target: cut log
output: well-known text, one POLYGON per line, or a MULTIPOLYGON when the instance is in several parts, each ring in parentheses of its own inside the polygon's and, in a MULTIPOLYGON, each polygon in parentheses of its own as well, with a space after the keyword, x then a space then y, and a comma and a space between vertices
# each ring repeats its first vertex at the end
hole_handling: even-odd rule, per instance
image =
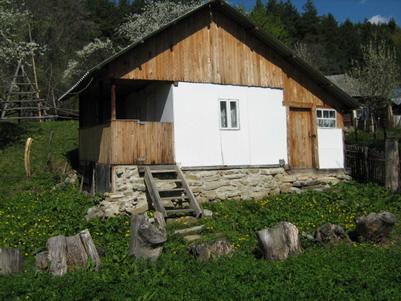
POLYGON ((92 261, 97 271, 100 266, 101 260, 95 245, 93 241, 90 233, 88 229, 83 230, 79 233, 83 245, 86 251, 88 258, 92 261))
POLYGON ((157 223, 155 225, 150 223, 149 219, 144 215, 134 215, 131 220, 131 235, 129 251, 129 255, 138 258, 151 259, 149 260, 155 261, 161 254, 163 248, 162 246, 167 240, 167 236, 165 228, 157 223))
POLYGON ((271 228, 261 230, 257 232, 257 236, 263 253, 263 257, 268 260, 285 260, 288 256, 300 253, 302 251, 299 236, 299 232, 296 226, 288 222, 281 222, 271 228))
POLYGON ((67 260, 68 270, 70 271, 74 267, 78 266, 82 267, 86 267, 88 262, 88 256, 86 252, 85 248, 81 240, 81 238, 79 234, 74 236, 66 237, 67 251, 67 260))
POLYGON ((67 262, 67 245, 65 236, 55 236, 57 237, 52 237, 48 239, 47 243, 49 264, 49 272, 55 276, 62 276, 67 273, 68 269, 67 262))
POLYGON ((73 270, 77 267, 87 268, 89 261, 93 263, 95 270, 99 269, 100 263, 100 258, 94 243, 88 230, 87 229, 74 236, 64 237, 66 236, 57 236, 48 239, 47 246, 48 250, 37 254, 35 257, 36 267, 41 270, 48 271, 55 276, 61 276, 73 270))
POLYGON ((18 273, 23 271, 24 259, 22 254, 20 250, 19 249, 5 248, 0 248, 0 275, 6 275, 11 274, 18 273))

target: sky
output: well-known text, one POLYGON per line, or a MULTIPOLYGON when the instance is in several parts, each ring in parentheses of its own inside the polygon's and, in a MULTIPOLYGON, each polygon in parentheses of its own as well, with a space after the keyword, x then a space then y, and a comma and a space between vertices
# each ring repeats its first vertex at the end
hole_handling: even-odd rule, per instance
MULTIPOLYGON (((330 13, 334 15, 339 22, 343 22, 348 18, 354 22, 362 22, 366 19, 370 20, 372 23, 388 21, 391 17, 394 18, 398 25, 401 25, 401 0, 314 0, 314 3, 317 8, 319 15, 330 13)), ((242 4, 248 9, 252 8, 255 4, 255 0, 230 0, 231 4, 237 5, 238 4, 242 4)), ((301 11, 304 4, 305 4, 306 0, 292 0, 292 3, 301 11)), ((265 4, 267 0, 262 0, 265 4)))

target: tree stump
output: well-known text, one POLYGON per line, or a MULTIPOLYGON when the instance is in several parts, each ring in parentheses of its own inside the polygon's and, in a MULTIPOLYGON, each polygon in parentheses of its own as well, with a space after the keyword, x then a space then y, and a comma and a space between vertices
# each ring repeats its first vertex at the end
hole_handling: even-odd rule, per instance
POLYGON ((0 248, 0 275, 6 275, 11 274, 18 273, 23 271, 24 259, 19 249, 5 248, 0 248))
POLYGON ((207 261, 214 258, 221 256, 228 255, 234 252, 234 248, 227 240, 223 239, 207 244, 203 244, 191 246, 189 250, 191 254, 198 258, 198 260, 203 261, 207 261))
POLYGON ((288 256, 300 253, 302 250, 299 237, 299 232, 296 226, 290 223, 286 222, 281 222, 271 228, 261 230, 257 232, 257 236, 263 253, 263 257, 268 260, 285 260, 288 256))
POLYGON ((396 219, 394 215, 388 212, 383 212, 379 213, 371 213, 366 216, 359 217, 356 222, 356 228, 355 232, 358 237, 368 240, 376 242, 381 242, 385 241, 388 237, 394 226, 396 222, 396 219))
POLYGON ((150 259, 151 261, 155 261, 161 254, 163 248, 162 246, 167 240, 167 235, 166 231, 164 227, 164 219, 158 222, 159 218, 156 218, 155 224, 151 223, 146 215, 133 215, 131 221, 131 236, 129 250, 129 255, 138 258, 150 259), (160 223, 163 223, 161 226, 160 223))
POLYGON ((64 237, 66 236, 58 236, 47 239, 47 251, 39 253, 35 256, 36 266, 39 269, 48 271, 55 276, 62 276, 78 267, 87 268, 89 262, 93 263, 95 270, 97 270, 100 265, 100 259, 99 255, 88 230, 85 230, 74 236, 64 237))
POLYGON ((345 231, 341 226, 329 223, 326 223, 317 229, 315 233, 314 238, 316 242, 332 244, 334 244, 338 243, 342 241, 348 242, 352 242, 351 241, 349 237, 345 231))

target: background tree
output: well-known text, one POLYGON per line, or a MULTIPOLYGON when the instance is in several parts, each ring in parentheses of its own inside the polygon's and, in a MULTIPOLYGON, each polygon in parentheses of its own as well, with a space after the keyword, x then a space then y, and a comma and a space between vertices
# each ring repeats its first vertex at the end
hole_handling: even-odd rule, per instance
POLYGON ((19 9, 13 6, 11 1, 7 0, 0 0, 0 61, 2 62, 0 65, 0 98, 4 98, 4 95, 8 90, 11 80, 16 68, 18 60, 26 60, 29 56, 29 62, 32 55, 44 53, 45 48, 37 43, 29 40, 28 36, 29 32, 28 28, 31 21, 31 14, 26 10, 19 9))
POLYGON ((385 41, 381 40, 376 42, 371 42, 365 45, 361 46, 362 58, 360 61, 354 61, 353 66, 348 73, 348 77, 358 79, 349 83, 354 83, 354 88, 359 94, 364 96, 366 100, 366 105, 376 121, 379 116, 385 116, 387 128, 392 128, 392 108, 391 95, 392 91, 400 85, 400 67, 397 61, 397 56, 394 48, 389 46, 385 41))

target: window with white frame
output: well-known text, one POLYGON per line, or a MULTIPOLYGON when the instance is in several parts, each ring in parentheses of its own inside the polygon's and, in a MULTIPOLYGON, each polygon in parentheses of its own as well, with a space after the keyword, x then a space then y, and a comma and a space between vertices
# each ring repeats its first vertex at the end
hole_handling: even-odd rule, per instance
POLYGON ((239 104, 238 100, 232 99, 219 99, 220 119, 220 128, 223 129, 239 129, 239 104))
POLYGON ((317 119, 318 127, 321 128, 336 128, 336 111, 332 109, 318 109, 316 110, 317 114, 317 119))

